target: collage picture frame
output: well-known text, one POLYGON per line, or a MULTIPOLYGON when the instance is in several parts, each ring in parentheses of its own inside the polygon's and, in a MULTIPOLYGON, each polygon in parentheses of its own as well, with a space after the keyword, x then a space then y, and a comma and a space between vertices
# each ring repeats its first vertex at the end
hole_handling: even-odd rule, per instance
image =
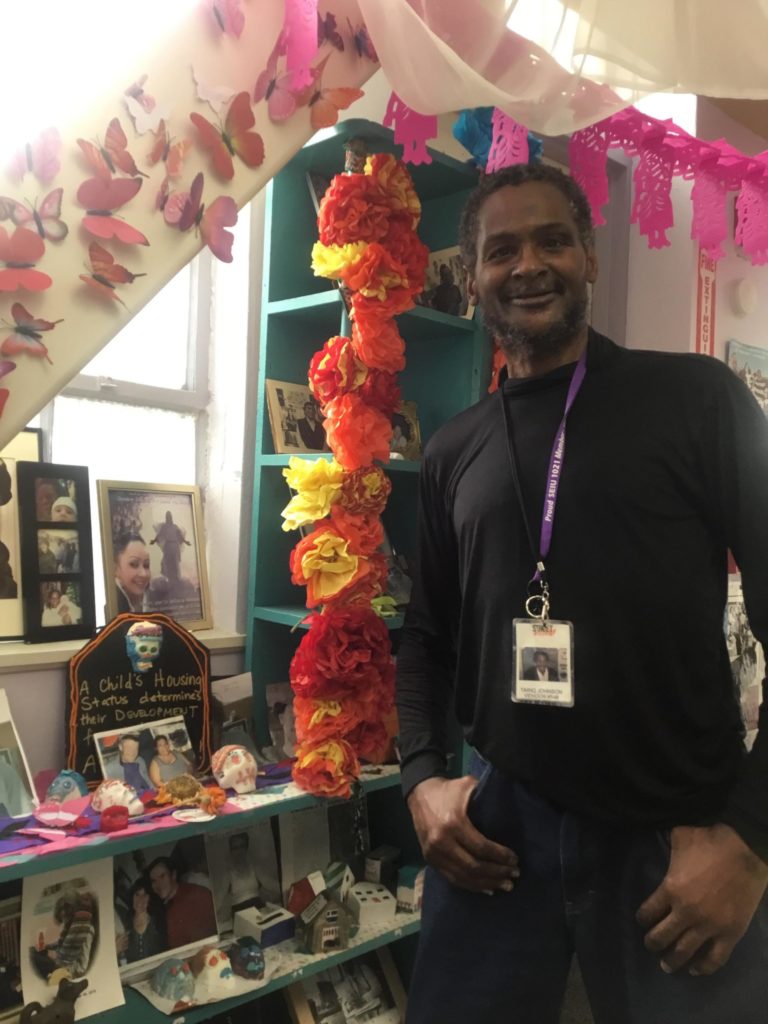
POLYGON ((95 630, 95 608, 91 528, 89 475, 87 467, 48 463, 18 462, 16 466, 21 534, 21 562, 25 639, 32 643, 88 638, 95 630))

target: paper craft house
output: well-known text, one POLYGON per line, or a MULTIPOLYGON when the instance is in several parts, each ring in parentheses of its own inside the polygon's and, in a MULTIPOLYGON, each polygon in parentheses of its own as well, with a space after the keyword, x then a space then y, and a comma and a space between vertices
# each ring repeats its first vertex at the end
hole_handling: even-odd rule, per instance
POLYGON ((347 906, 361 929, 373 926, 377 927, 394 923, 397 905, 393 894, 381 883, 360 882, 351 887, 347 900, 347 906))

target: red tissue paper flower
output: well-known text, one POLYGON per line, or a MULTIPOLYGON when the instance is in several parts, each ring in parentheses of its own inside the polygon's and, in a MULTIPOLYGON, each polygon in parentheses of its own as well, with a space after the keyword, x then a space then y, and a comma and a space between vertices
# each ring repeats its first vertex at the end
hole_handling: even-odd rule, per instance
POLYGON ((391 421, 376 409, 367 405, 356 393, 347 393, 331 401, 325 409, 325 421, 326 439, 339 464, 346 470, 354 470, 370 464, 377 459, 384 462, 389 461, 389 449, 392 433, 391 421))
POLYGON ((390 419, 401 403, 401 394, 395 374, 377 369, 371 369, 358 390, 359 397, 369 405, 377 409, 390 419))
POLYGON ((324 410, 328 402, 349 391, 356 389, 365 381, 368 371, 356 353, 350 338, 343 336, 335 336, 327 340, 322 349, 314 354, 310 363, 308 375, 310 389, 324 410))
MULTIPOLYGON (((362 606, 369 608, 372 600, 385 592, 388 578, 388 569, 386 558, 378 552, 365 559, 360 560, 365 562, 367 571, 348 586, 338 602, 333 602, 334 605, 355 606, 362 606)), ((331 602, 326 602, 326 607, 331 606, 331 602)))
POLYGON ((391 481, 381 467, 373 465, 359 468, 344 474, 342 485, 337 499, 344 509, 353 514, 369 513, 375 515, 380 515, 385 507, 392 487, 391 481))
POLYGON ((355 515, 349 512, 337 503, 331 507, 331 519, 336 532, 349 542, 349 551, 354 554, 365 556, 371 555, 383 544, 384 536, 383 526, 379 517, 368 513, 355 515))
POLYGON ((333 738, 344 738, 363 721, 363 713, 366 706, 352 699, 345 699, 343 703, 335 700, 324 700, 295 696, 293 702, 296 734, 300 745, 308 741, 314 744, 333 738))
POLYGON ((405 344, 393 319, 383 317, 376 312, 364 313, 358 310, 352 333, 352 344, 357 355, 366 366, 388 372, 399 372, 405 367, 405 344))
POLYGON ((334 177, 322 200, 318 217, 319 240, 326 245, 343 245, 358 241, 375 242, 383 238, 389 230, 392 205, 387 195, 376 180, 365 174, 343 174, 334 177))
POLYGON ((299 747, 296 753, 297 759, 293 767, 293 778, 297 785, 313 794, 331 797, 349 797, 351 793, 351 785, 359 776, 360 768, 358 760, 352 747, 346 741, 331 739, 315 745, 308 742, 299 747))

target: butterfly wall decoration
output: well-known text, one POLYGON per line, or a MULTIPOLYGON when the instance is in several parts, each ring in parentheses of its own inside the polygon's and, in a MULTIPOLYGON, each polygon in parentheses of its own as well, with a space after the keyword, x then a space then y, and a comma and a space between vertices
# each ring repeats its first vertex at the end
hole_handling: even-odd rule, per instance
POLYGON ((143 273, 134 273, 116 262, 114 256, 96 241, 89 245, 89 258, 91 269, 91 274, 80 274, 80 280, 102 296, 118 302, 125 307, 125 304, 115 289, 118 284, 131 284, 136 278, 147 275, 143 273))
POLYGON ((172 179, 178 177, 181 173, 184 160, 192 144, 191 140, 186 138, 175 140, 170 136, 165 119, 161 119, 154 135, 154 140, 147 158, 148 165, 153 166, 162 161, 165 166, 166 176, 172 179))
POLYGON ((197 130, 199 145, 208 152, 214 169, 218 176, 225 180, 231 180, 234 175, 233 155, 237 155, 249 168, 257 168, 264 160, 264 144, 260 134, 252 130, 255 122, 248 93, 244 91, 237 94, 232 101, 226 116, 223 127, 218 128, 196 111, 188 115, 197 130))
POLYGON ((35 265, 45 252, 44 241, 36 231, 31 231, 26 228, 18 227, 10 234, 0 225, 0 292, 7 292, 19 290, 44 291, 51 286, 52 280, 49 275, 35 269, 35 265))
POLYGON ((42 342, 42 334, 54 329, 57 324, 61 323, 62 319, 50 321, 34 317, 19 301, 11 305, 11 314, 14 321, 14 325, 6 324, 6 328, 10 328, 10 332, 4 339, 0 345, 0 354, 7 356, 13 356, 25 354, 40 358, 44 358, 52 364, 46 345, 42 342))
POLYGON ((375 63, 379 62, 378 56, 371 40, 367 29, 365 25, 361 24, 355 28, 348 18, 347 20, 353 45, 358 57, 360 58, 365 57, 375 63))
POLYGON ((310 94, 307 103, 309 107, 311 124, 315 131, 332 126, 337 123, 340 111, 348 108, 356 100, 362 97, 365 93, 361 89, 349 87, 322 87, 322 76, 330 54, 313 69, 314 84, 310 89, 310 94))
POLYGON ((55 127, 50 127, 41 133, 37 139, 27 143, 16 153, 9 168, 9 174, 16 182, 21 182, 27 173, 31 173, 43 184, 49 184, 59 172, 61 165, 60 161, 61 141, 58 131, 55 127))
POLYGON ((77 192, 78 202, 87 210, 81 225, 94 237, 103 240, 114 238, 123 243, 149 245, 147 238, 138 230, 119 217, 113 216, 114 211, 120 208, 136 196, 142 185, 142 178, 113 178, 106 180, 97 177, 88 179, 81 184, 77 192))
POLYGON ((277 72, 278 59, 285 54, 284 33, 281 32, 270 54, 265 68, 258 77, 254 89, 253 98, 256 103, 266 100, 268 115, 271 121, 278 123, 285 121, 294 113, 297 107, 306 105, 312 93, 313 83, 297 91, 292 88, 293 73, 287 71, 277 72))
POLYGON ((17 226, 36 230, 43 240, 61 241, 68 235, 68 227, 61 218, 61 205, 64 189, 60 187, 51 191, 42 201, 39 206, 21 202, 9 197, 0 197, 0 220, 10 220, 17 226))
POLYGON ((195 82, 197 96, 203 102, 207 103, 215 113, 219 116, 235 94, 235 90, 227 86, 210 85, 191 65, 192 76, 195 82))
POLYGON ((206 4, 216 25, 221 33, 237 38, 241 36, 245 23, 245 16, 242 6, 241 0, 207 0, 206 4))
POLYGON ((318 46, 322 46, 326 42, 342 53, 345 48, 344 40, 337 28, 337 23, 335 15, 331 12, 323 15, 318 10, 318 46))
POLYGON ((77 142, 91 171, 103 181, 108 181, 118 170, 131 177, 146 176, 138 168, 127 148, 127 138, 118 118, 116 117, 110 121, 102 144, 78 138, 77 142))
POLYGON ((231 262, 234 237, 226 228, 235 226, 237 219, 237 205, 231 196, 219 196, 206 207, 202 202, 202 196, 204 185, 204 176, 200 171, 193 180, 189 192, 181 191, 169 193, 163 207, 163 216, 167 224, 183 232, 188 230, 194 225, 198 230, 204 242, 215 256, 223 262, 231 262))
POLYGON ((155 98, 147 93, 143 88, 148 76, 144 74, 125 91, 123 95, 125 104, 138 135, 156 131, 162 120, 168 116, 167 111, 160 107, 155 98))

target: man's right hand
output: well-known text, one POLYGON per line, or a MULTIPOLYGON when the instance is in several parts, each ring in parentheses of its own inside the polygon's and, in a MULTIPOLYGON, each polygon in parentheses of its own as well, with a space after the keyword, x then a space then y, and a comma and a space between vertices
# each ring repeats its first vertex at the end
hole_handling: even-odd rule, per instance
POLYGON ((478 782, 472 775, 455 779, 435 777, 420 782, 410 793, 407 801, 425 860, 431 866, 438 870, 454 885, 474 892, 510 891, 519 875, 518 857, 513 851, 486 838, 473 826, 467 815, 469 799, 478 782))

